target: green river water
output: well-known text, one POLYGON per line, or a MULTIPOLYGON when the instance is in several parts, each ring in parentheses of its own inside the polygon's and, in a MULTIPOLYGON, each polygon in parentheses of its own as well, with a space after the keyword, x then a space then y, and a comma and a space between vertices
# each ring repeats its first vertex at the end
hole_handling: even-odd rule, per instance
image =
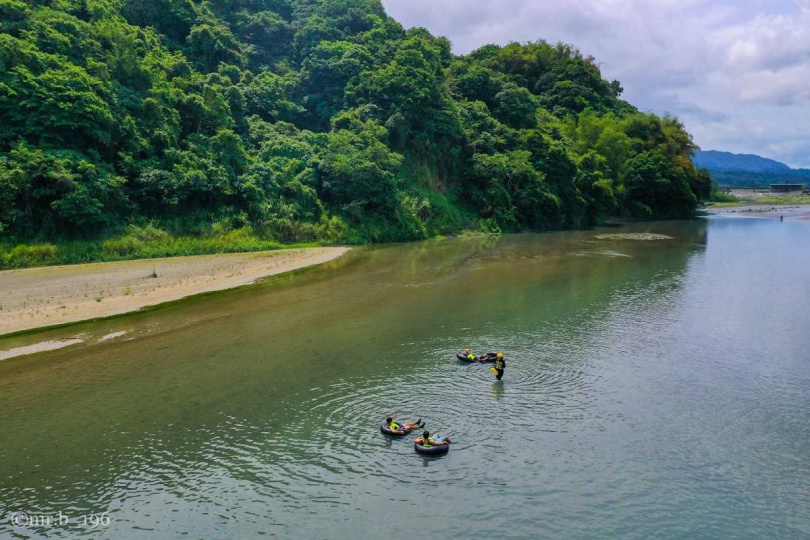
POLYGON ((233 291, 194 298, 145 313, 2 340, 0 349, 81 334, 86 344, 0 363, 0 538, 252 538, 262 536, 313 538, 393 538, 434 535, 451 538, 805 539, 810 532, 810 223, 761 219, 710 218, 686 222, 631 225, 618 229, 449 240, 358 249, 328 264, 233 291), (448 455, 437 458, 415 454, 411 438, 391 440, 379 433, 380 420, 396 410, 402 419, 425 418, 428 429, 449 433, 454 442, 448 455), (497 383, 486 366, 455 361, 455 353, 466 345, 478 351, 504 349, 509 359, 504 380, 497 383), (597 233, 653 232, 672 236, 671 241, 596 240, 597 233), (97 338, 120 330, 128 334, 102 343, 97 338))

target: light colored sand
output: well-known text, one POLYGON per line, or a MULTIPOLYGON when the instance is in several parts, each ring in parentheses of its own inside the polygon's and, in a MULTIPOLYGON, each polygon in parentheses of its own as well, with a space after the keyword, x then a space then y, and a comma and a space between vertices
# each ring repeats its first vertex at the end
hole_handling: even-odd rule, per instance
POLYGON ((206 292, 222 290, 249 284, 261 278, 326 262, 344 254, 349 248, 308 248, 249 253, 199 256, 62 266, 4 271, 0 272, 0 335, 19 331, 120 314, 206 292), (150 277, 154 270, 158 277, 150 277))
POLYGON ((118 332, 114 332, 104 335, 97 341, 102 342, 117 338, 127 334, 127 331, 116 331, 118 332))
POLYGON ((83 343, 83 339, 77 337, 67 339, 46 341, 27 346, 19 347, 3 351, 0 351, 0 360, 4 360, 18 356, 20 356, 59 349, 73 345, 83 343))
POLYGON ((742 206, 722 208, 708 208, 706 213, 733 217, 757 217, 773 219, 791 219, 806 220, 810 219, 810 205, 751 205, 747 206, 742 206))

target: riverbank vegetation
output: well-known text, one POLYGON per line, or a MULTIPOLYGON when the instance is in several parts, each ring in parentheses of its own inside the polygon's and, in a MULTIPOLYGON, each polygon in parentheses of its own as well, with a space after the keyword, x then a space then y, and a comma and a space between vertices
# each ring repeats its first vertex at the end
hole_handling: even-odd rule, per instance
POLYGON ((283 244, 259 235, 249 227, 228 231, 216 231, 206 234, 175 236, 152 226, 140 227, 128 226, 123 233, 112 236, 85 240, 58 240, 0 245, 0 270, 31 267, 156 258, 167 257, 263 251, 294 247, 314 247, 316 243, 283 244))
POLYGON ((738 204, 739 202, 739 198, 732 194, 720 191, 713 191, 708 201, 704 201, 707 207, 714 206, 720 207, 738 204))
POLYGON ((711 208, 727 208, 745 206, 779 206, 802 205, 810 205, 810 197, 801 193, 786 194, 768 193, 759 193, 748 195, 734 195, 721 192, 714 192, 705 206, 711 208))
POLYGON ((613 216, 649 219, 689 217, 711 190, 711 179, 692 165, 693 141, 676 119, 643 113, 621 99, 620 82, 603 80, 597 62, 567 45, 542 42, 483 47, 465 56, 452 55, 449 42, 420 28, 406 29, 386 15, 379 0, 36 0, 0 0, 0 241, 6 266, 204 252, 296 242, 357 243, 418 239, 470 229, 488 232, 586 227, 613 216), (162 239, 145 241, 132 231, 146 230, 162 239))

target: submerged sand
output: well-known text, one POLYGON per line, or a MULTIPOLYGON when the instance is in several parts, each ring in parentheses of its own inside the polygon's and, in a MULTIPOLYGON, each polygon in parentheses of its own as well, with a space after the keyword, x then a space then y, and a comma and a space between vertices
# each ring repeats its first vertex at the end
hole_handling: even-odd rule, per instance
POLYGON ((345 253, 349 248, 333 247, 329 248, 307 248, 246 253, 198 256, 61 266, 4 271, 0 272, 0 335, 26 330, 116 315, 206 292, 223 290, 252 283, 262 278, 330 261, 345 253))
POLYGON ((594 236, 595 239, 602 240, 622 240, 645 241, 671 240, 674 238, 662 234, 648 233, 610 233, 608 234, 599 234, 594 236))

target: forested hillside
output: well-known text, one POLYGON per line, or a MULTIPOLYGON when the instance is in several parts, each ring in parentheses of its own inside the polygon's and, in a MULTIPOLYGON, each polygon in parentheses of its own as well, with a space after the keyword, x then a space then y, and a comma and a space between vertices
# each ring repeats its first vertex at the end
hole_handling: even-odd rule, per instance
POLYGON ((691 163, 694 145, 678 120, 641 113, 620 98, 621 84, 604 80, 595 60, 566 45, 534 44, 483 47, 467 56, 453 56, 449 42, 422 29, 407 30, 387 16, 377 0, 0 0, 0 235, 7 243, 59 238, 92 238, 147 224, 178 234, 202 234, 248 227, 264 237, 280 241, 364 242, 415 239, 470 228, 490 230, 554 229, 587 226, 607 217, 682 218, 690 215, 700 198, 709 196, 711 180, 691 163))

